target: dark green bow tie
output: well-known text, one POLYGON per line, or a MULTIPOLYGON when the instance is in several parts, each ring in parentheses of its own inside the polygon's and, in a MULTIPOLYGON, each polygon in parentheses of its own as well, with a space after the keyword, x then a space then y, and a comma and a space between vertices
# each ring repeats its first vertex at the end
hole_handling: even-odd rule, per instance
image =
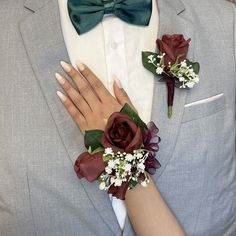
POLYGON ((152 9, 152 0, 115 0, 111 1, 99 0, 68 0, 68 9, 70 18, 77 32, 80 34, 84 33, 90 30, 98 24, 103 18, 104 14, 113 14, 115 15, 124 21, 132 24, 139 25, 148 26, 151 15, 152 9))

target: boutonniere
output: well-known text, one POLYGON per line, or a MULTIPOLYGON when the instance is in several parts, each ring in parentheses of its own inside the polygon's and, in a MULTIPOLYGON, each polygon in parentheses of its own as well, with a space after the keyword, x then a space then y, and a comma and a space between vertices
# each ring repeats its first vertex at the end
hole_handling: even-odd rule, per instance
POLYGON ((111 194, 117 198, 124 200, 127 189, 132 189, 139 183, 145 187, 149 181, 147 173, 153 175, 160 166, 159 162, 155 157, 159 147, 160 139, 158 135, 159 130, 152 121, 146 125, 132 109, 126 104, 120 112, 113 113, 108 120, 107 124, 104 131, 100 130, 94 130, 86 131, 84 139, 87 151, 81 154, 76 161, 74 168, 79 178, 85 178, 90 182, 97 180, 100 182, 99 188, 102 190, 107 190, 109 194, 111 194))
POLYGON ((193 88, 195 84, 199 83, 199 74, 200 66, 198 62, 192 62, 186 58, 188 53, 189 45, 191 39, 185 40, 183 34, 176 34, 172 35, 163 35, 162 39, 157 39, 156 42, 160 53, 148 52, 142 52, 142 60, 144 67, 160 78, 160 81, 166 82, 168 93, 168 97, 167 101, 168 105, 168 117, 170 118, 172 115, 172 111, 174 96, 175 87, 182 89, 188 89, 193 88))

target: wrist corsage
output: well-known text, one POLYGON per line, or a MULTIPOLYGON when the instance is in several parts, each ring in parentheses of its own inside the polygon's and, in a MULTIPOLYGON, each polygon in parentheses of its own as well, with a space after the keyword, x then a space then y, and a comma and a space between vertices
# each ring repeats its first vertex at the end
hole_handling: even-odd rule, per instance
POLYGON ((199 74, 200 66, 198 62, 191 62, 190 60, 186 59, 191 39, 185 40, 182 34, 175 34, 173 35, 163 35, 162 39, 157 39, 156 43, 160 53, 146 52, 142 52, 142 60, 144 67, 150 71, 155 75, 159 77, 161 82, 166 82, 168 93, 168 101, 167 99, 168 107, 168 117, 170 118, 172 115, 172 110, 174 97, 174 93, 175 87, 186 89, 194 88, 192 87, 199 82, 199 74))
POLYGON ((126 104, 121 110, 122 111, 113 113, 108 120, 107 124, 104 131, 100 130, 94 130, 86 131, 84 139, 87 152, 82 153, 75 162, 74 168, 79 178, 85 178, 91 182, 98 180, 100 183, 99 188, 102 190, 107 190, 109 194, 111 194, 117 198, 124 200, 125 196, 127 190, 132 189, 139 183, 143 186, 147 186, 149 181, 147 173, 153 175, 160 166, 159 162, 155 157, 159 147, 160 138, 158 135, 159 130, 153 122, 150 122, 146 125, 134 111, 126 104))

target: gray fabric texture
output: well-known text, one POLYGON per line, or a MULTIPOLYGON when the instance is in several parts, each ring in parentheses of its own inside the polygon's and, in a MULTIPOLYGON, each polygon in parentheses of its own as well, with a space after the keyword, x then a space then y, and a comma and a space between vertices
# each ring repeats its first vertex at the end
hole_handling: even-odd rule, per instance
MULTIPOLYGON (((79 180, 73 170, 73 164, 78 155, 84 150, 83 137, 78 128, 61 104, 55 93, 60 88, 54 78, 54 72, 64 73, 58 64, 60 60, 69 60, 62 35, 57 0, 0 0, 0 123, 0 236, 67 236, 86 235, 90 236, 135 235, 128 219, 126 219, 124 232, 121 232, 107 193, 99 190, 97 182, 89 183, 84 180, 79 180)), ((158 0, 160 16, 159 37, 165 34, 181 33, 192 39, 188 58, 201 64, 201 82, 191 90, 176 90, 174 105, 174 113, 171 119, 167 119, 166 90, 165 84, 155 81, 152 119, 159 127, 162 140, 158 157, 162 165, 153 178, 166 201, 181 223, 189 236, 236 236, 236 188, 235 121, 236 82, 235 61, 235 6, 227 1, 217 0, 213 2, 209 0, 158 0), (186 107, 184 105, 224 93, 221 97, 207 103, 186 107)))

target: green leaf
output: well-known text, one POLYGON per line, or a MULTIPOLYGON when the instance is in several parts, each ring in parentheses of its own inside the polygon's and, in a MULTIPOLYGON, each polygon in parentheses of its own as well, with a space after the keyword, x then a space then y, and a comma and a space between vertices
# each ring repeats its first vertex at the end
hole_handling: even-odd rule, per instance
POLYGON ((187 66, 190 66, 191 65, 193 69, 193 71, 196 73, 194 74, 199 74, 200 68, 200 64, 197 62, 192 62, 187 59, 186 58, 186 62, 187 66))
POLYGON ((90 145, 88 152, 91 154, 94 154, 99 152, 104 151, 104 147, 102 146, 99 147, 92 151, 92 149, 90 145))
POLYGON ((85 131, 84 142, 85 142, 85 146, 89 151, 91 153, 95 153, 95 151, 98 152, 97 150, 102 150, 104 149, 101 143, 101 139, 104 132, 105 131, 99 130, 88 130, 90 131, 85 131))
POLYGON ((132 108, 126 103, 121 110, 122 113, 127 115, 133 120, 135 124, 141 128, 141 130, 142 130, 148 126, 145 124, 134 110, 132 110, 132 108))
POLYGON ((131 189, 135 188, 138 183, 137 181, 131 180, 129 184, 130 189, 131 189))
POLYGON ((142 62, 144 67, 155 75, 157 75, 156 72, 156 66, 151 63, 147 62, 149 61, 148 56, 153 55, 156 60, 156 63, 155 64, 161 60, 158 58, 157 57, 158 54, 156 53, 145 51, 143 52, 142 53, 142 62))
POLYGON ((103 162, 108 162, 110 160, 110 156, 103 156, 103 162))

